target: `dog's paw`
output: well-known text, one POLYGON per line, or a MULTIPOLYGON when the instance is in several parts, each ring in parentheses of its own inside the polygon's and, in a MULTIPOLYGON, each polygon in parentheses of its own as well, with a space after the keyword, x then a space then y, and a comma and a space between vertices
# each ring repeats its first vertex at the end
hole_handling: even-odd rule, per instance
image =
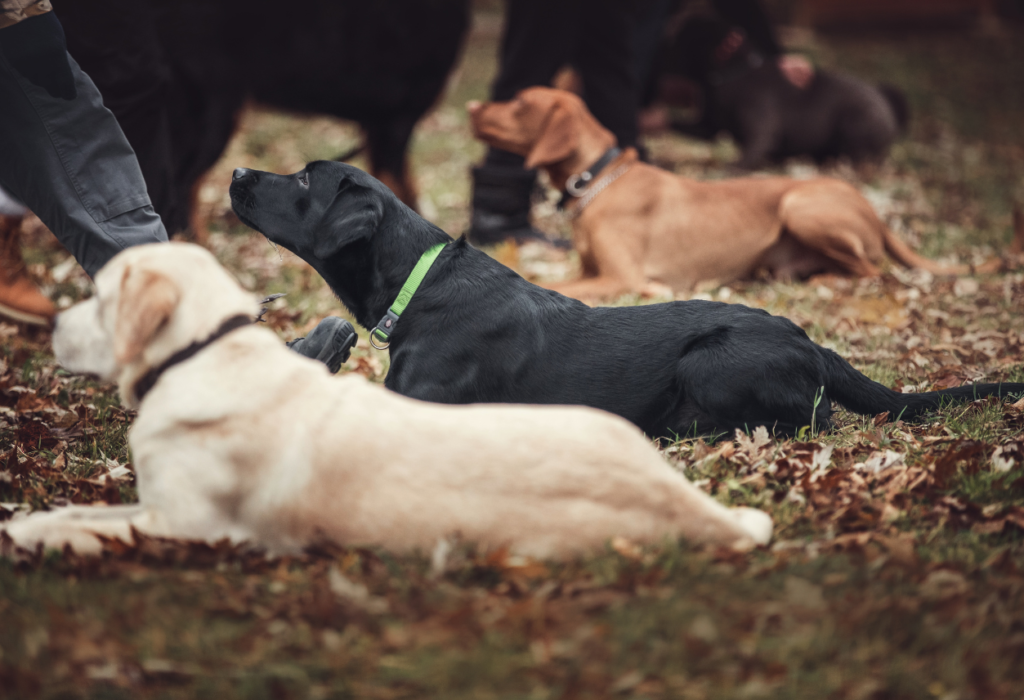
POLYGON ((40 543, 44 550, 62 550, 67 546, 80 555, 99 555, 102 550, 102 542, 93 532, 83 529, 52 522, 36 522, 34 518, 30 517, 14 521, 8 524, 2 533, 7 537, 0 537, 7 545, 5 554, 9 556, 14 554, 14 549, 35 550, 40 543))
POLYGON ((770 516, 763 511, 757 509, 744 507, 736 507, 734 511, 736 519, 752 540, 759 545, 767 544, 771 539, 773 528, 773 522, 770 516))

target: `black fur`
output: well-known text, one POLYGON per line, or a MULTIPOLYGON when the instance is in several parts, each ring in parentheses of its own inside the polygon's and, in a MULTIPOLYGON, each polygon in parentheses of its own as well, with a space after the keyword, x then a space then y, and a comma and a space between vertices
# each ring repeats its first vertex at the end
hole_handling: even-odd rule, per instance
MULTIPOLYGON (((365 132, 368 155, 376 170, 401 181, 407 171, 407 146, 415 125, 441 94, 469 24, 469 0, 311 0, 292 4, 266 0, 75 0, 62 3, 57 10, 68 36, 69 51, 96 84, 138 156, 154 207, 171 234, 187 227, 192 188, 221 155, 235 129, 238 113, 247 98, 288 110, 326 114, 359 122, 365 132)), ((339 158, 352 157, 356 149, 339 158)))
POLYGON ((662 75, 687 77, 701 86, 704 99, 700 121, 691 124, 675 123, 673 127, 695 137, 712 139, 721 131, 731 134, 742 150, 741 167, 754 168, 796 156, 809 156, 821 163, 845 156, 855 161, 879 160, 887 156, 890 146, 910 119, 906 99, 898 89, 891 86, 876 87, 846 74, 818 70, 809 86, 801 90, 786 80, 774 57, 760 56, 747 40, 723 64, 716 56, 716 51, 733 27, 720 19, 698 16, 687 21, 675 36, 667 39, 662 51, 662 75))
POLYGON ((308 188, 296 176, 238 170, 230 191, 234 209, 242 221, 307 261, 318 271, 363 326, 373 328, 391 304, 421 254, 437 242, 449 242, 419 288, 391 336, 391 368, 384 385, 409 397, 447 403, 496 402, 587 405, 622 415, 653 436, 702 434, 765 426, 787 435, 812 422, 827 427, 833 400, 859 413, 915 417, 949 399, 1024 392, 1024 384, 986 384, 924 394, 899 394, 863 376, 835 353, 815 345, 792 321, 744 306, 698 301, 620 308, 595 308, 530 283, 462 240, 452 242, 448 235, 407 208, 382 184, 353 166, 318 161, 307 166, 308 188), (296 201, 309 201, 305 215, 297 215, 296 201))

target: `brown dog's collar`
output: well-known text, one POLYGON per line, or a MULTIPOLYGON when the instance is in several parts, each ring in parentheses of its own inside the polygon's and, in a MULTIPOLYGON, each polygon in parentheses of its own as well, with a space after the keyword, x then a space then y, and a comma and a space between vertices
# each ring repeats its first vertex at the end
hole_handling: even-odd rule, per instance
POLYGON ((606 151, 594 164, 584 171, 571 175, 566 181, 558 207, 563 208, 571 198, 581 198, 585 196, 593 180, 603 169, 622 153, 620 148, 613 146, 606 151))
POLYGON ((212 343, 232 331, 254 323, 252 318, 243 314, 232 317, 223 322, 213 334, 201 341, 197 341, 170 356, 166 361, 145 373, 135 384, 133 390, 137 402, 141 402, 144 397, 153 387, 163 373, 175 365, 187 360, 212 343))
POLYGON ((576 205, 572 210, 570 215, 572 219, 579 217, 585 208, 604 190, 629 170, 633 163, 628 161, 621 164, 619 167, 605 175, 588 187, 585 193, 576 201, 576 205))

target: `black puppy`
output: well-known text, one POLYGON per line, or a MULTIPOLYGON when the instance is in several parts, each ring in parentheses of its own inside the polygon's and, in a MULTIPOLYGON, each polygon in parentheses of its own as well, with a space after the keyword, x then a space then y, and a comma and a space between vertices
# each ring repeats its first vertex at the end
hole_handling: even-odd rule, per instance
POLYGON ((860 414, 913 417, 948 400, 1024 391, 1024 384, 983 384, 923 394, 900 394, 866 378, 838 355, 811 342, 802 329, 786 319, 743 306, 701 301, 677 302, 626 308, 595 308, 530 283, 462 240, 456 241, 402 204, 386 187, 359 169, 334 162, 313 162, 294 176, 236 169, 230 191, 234 210, 243 222, 307 261, 320 273, 362 326, 374 328, 393 302, 422 254, 437 243, 447 243, 395 326, 390 339, 391 366, 385 386, 409 397, 445 403, 498 402, 587 405, 622 415, 652 436, 668 437, 766 426, 787 435, 808 424, 828 426, 832 400, 860 414))
POLYGON ((742 148, 741 167, 754 168, 796 156, 809 156, 821 163, 845 156, 855 161, 882 160, 908 120, 906 100, 897 89, 886 86, 877 87, 848 75, 817 70, 809 86, 801 90, 786 79, 774 58, 763 55, 733 27, 720 19, 700 16, 689 19, 662 49, 662 76, 685 76, 701 86, 704 98, 701 119, 695 124, 672 124, 679 130, 698 138, 713 139, 721 130, 730 134, 742 148))

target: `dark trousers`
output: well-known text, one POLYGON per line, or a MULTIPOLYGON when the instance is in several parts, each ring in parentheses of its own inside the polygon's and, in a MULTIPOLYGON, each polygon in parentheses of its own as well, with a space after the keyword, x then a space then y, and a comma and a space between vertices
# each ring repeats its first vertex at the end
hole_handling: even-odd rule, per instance
MULTIPOLYGON (((634 31, 639 16, 649 0, 509 0, 501 49, 499 73, 492 86, 492 100, 505 102, 527 87, 549 84, 559 69, 568 64, 576 68, 582 80, 584 100, 595 117, 617 137, 620 147, 635 146, 638 137, 636 118, 639 99, 639 83, 635 67, 634 31)), ((523 165, 522 157, 491 148, 486 163, 497 165, 523 165)))
POLYGON ((170 64, 162 49, 156 29, 156 20, 150 2, 143 0, 75 0, 60 6, 59 15, 67 36, 68 50, 80 63, 102 94, 104 103, 113 113, 136 154, 154 207, 171 233, 185 229, 188 224, 189 193, 180 191, 175 176, 180 154, 175 153, 171 136, 170 119, 172 74, 170 64))
POLYGON ((0 51, 0 186, 30 208, 92 276, 121 249, 144 243, 166 241, 167 234, 159 216, 154 212, 135 154, 93 83, 69 57, 78 95, 73 101, 55 98, 14 71, 0 51))

